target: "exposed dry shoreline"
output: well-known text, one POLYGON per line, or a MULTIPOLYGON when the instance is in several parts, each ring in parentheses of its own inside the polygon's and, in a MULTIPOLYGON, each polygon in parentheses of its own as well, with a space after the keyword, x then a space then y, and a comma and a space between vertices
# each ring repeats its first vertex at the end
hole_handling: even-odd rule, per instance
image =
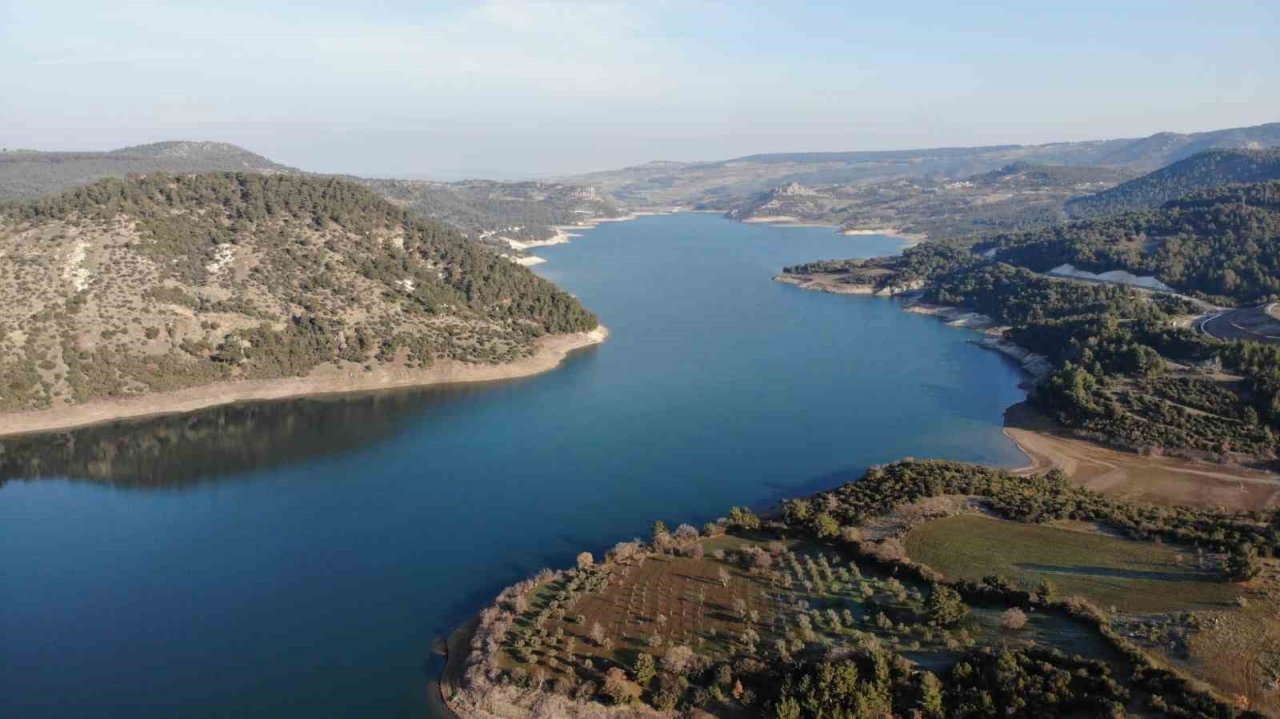
POLYGON ((887 227, 885 228, 854 228, 841 230, 840 234, 848 236, 868 236, 879 235, 891 237, 902 241, 908 247, 917 245, 927 240, 928 236, 922 233, 914 233, 906 232, 898 228, 887 227))
POLYGON ((0 436, 5 436, 66 429, 130 418, 189 412, 230 403, 436 385, 494 381, 535 375, 557 368, 571 352, 602 343, 608 336, 608 329, 602 325, 589 332, 553 335, 539 339, 534 354, 513 362, 496 365, 443 362, 429 369, 383 368, 365 371, 359 366, 345 368, 326 366, 305 377, 216 383, 144 396, 91 402, 82 405, 0 414, 0 436))
POLYGON ((1058 468, 1075 484, 1094 491, 1132 501, 1175 506, 1193 506, 1216 511, 1263 511, 1280 507, 1280 477, 1262 470, 1236 465, 1165 456, 1150 456, 1110 448, 1075 436, 1023 401, 1006 410, 1004 434, 1030 459, 1029 465, 1012 471, 1018 474, 1035 474, 1058 468))

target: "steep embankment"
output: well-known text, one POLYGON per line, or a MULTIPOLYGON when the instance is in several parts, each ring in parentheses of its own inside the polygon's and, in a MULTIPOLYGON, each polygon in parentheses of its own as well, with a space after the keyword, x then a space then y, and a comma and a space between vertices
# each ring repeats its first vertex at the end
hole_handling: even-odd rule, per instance
POLYGON ((55 197, 7 207, 0 217, 0 295, 4 300, 0 316, 1 431, 11 432, 200 407, 233 400, 426 383, 493 379, 550 369, 574 348, 603 340, 595 317, 569 295, 442 225, 416 219, 364 188, 344 180, 286 175, 152 175, 124 180, 108 180, 55 197))

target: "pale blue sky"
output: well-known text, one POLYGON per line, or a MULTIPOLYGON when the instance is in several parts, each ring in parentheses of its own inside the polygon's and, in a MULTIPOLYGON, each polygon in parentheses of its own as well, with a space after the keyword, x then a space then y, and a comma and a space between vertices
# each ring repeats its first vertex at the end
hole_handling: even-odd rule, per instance
POLYGON ((102 149, 165 139, 213 139, 233 142, 305 169, 377 175, 528 177, 617 167, 657 159, 719 159, 758 152, 1046 142, 1212 129, 1280 120, 1280 1, 1065 2, 705 2, 670 0, 628 3, 499 0, 469 3, 377 0, 293 3, 124 1, 0 0, 0 146, 46 149, 102 149))

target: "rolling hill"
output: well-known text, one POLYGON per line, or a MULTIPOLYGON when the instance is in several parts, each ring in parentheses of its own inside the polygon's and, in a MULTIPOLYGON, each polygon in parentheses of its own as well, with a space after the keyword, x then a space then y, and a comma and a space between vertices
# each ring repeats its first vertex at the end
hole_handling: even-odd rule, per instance
POLYGON ((476 239, 506 246, 505 240, 524 242, 546 240, 553 236, 555 226, 577 224, 595 219, 618 217, 624 213, 616 204, 590 187, 559 183, 535 182, 502 182, 479 180, 448 182, 388 179, 359 180, 375 191, 420 216, 442 222, 466 232, 476 239))
POLYGON ((219 142, 172 141, 129 147, 103 152, 50 152, 23 150, 0 150, 0 199, 27 199, 58 192, 109 177, 121 178, 130 174, 154 172, 188 173, 219 172, 298 173, 296 169, 282 165, 235 145, 219 142))
POLYGON ((990 171, 953 180, 945 179, 909 178, 853 184, 809 187, 794 183, 755 196, 730 208, 728 216, 747 221, 798 221, 836 225, 847 231, 891 230, 905 236, 923 236, 936 240, 960 238, 979 233, 1017 230, 1051 224, 1066 219, 1062 204, 1070 198, 1112 185, 1133 175, 1122 169, 1099 167, 1078 167, 1015 162, 990 171))
POLYGON ((343 179, 287 174, 228 173, 181 175, 154 173, 123 179, 107 179, 54 196, 10 205, 0 211, 0 378, 0 411, 59 407, 225 381, 309 376, 326 368, 368 373, 383 368, 411 370, 443 361, 490 364, 530 357, 540 336, 595 329, 596 317, 555 286, 472 242, 452 228, 416 217, 366 188, 343 179))
POLYGON ((858 152, 810 152, 751 155, 722 161, 689 163, 657 162, 618 170, 590 173, 562 179, 566 182, 595 186, 618 201, 636 207, 687 206, 726 210, 747 197, 795 182, 808 186, 860 183, 907 178, 958 178, 991 171, 1017 161, 1036 164, 1120 168, 1136 174, 1151 171, 1208 149, 1280 146, 1280 122, 1263 125, 1187 134, 1165 132, 1143 138, 1025 145, 858 152))

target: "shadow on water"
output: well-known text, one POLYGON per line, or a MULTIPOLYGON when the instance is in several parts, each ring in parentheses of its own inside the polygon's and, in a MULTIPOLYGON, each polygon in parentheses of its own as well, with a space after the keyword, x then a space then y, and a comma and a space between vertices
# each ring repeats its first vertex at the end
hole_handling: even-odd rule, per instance
POLYGON ((120 488, 141 489, 177 488, 234 477, 248 471, 280 466, 346 452, 390 439, 414 424, 414 420, 438 405, 485 392, 482 385, 453 386, 224 405, 194 413, 122 421, 69 430, 0 439, 0 485, 9 480, 29 478, 69 478, 109 483, 120 488))

